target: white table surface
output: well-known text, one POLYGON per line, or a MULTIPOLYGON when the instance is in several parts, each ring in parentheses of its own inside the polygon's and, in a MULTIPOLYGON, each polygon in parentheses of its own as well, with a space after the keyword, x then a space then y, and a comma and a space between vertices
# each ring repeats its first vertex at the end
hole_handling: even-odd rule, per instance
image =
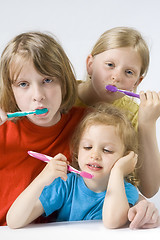
POLYGON ((113 229, 106 229, 103 225, 102 221, 83 221, 79 222, 63 222, 59 223, 39 224, 32 224, 24 228, 20 229, 11 229, 7 226, 3 227, 0 227, 0 240, 33 240, 33 239, 37 240, 41 240, 41 239, 45 240, 55 239, 59 240, 64 239, 62 240, 68 239, 73 240, 71 239, 84 240, 100 240, 105 239, 109 240, 114 239, 122 239, 129 240, 133 239, 135 240, 140 239, 144 240, 149 239, 159 239, 160 235, 160 227, 153 229, 148 229, 130 230, 129 228, 113 229))

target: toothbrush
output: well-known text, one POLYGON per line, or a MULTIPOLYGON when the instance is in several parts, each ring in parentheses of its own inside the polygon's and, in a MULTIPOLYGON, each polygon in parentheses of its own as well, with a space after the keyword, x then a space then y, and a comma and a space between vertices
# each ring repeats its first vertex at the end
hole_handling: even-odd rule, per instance
MULTIPOLYGON (((39 153, 32 151, 28 151, 28 153, 29 155, 38 159, 45 162, 48 162, 53 158, 44 154, 39 153)), ((68 164, 67 169, 68 171, 76 173, 85 178, 91 179, 92 177, 93 179, 93 175, 87 172, 83 171, 78 171, 78 170, 74 168, 69 165, 68 164)))
POLYGON ((19 117, 28 115, 33 114, 37 114, 38 115, 43 114, 49 111, 48 110, 47 108, 42 108, 44 109, 36 109, 35 111, 23 112, 8 113, 7 116, 9 118, 15 117, 19 117))
POLYGON ((138 94, 131 92, 119 89, 116 87, 112 85, 107 85, 106 88, 108 91, 115 92, 119 91, 120 92, 124 93, 126 95, 138 98, 140 98, 139 94, 138 94))

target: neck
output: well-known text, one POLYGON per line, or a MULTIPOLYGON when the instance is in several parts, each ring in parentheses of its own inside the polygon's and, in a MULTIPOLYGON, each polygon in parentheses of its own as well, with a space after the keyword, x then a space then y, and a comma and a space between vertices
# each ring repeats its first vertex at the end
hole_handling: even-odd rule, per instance
POLYGON ((81 101, 85 104, 89 106, 92 106, 98 103, 99 102, 105 102, 112 103, 115 102, 110 100, 112 99, 107 98, 107 94, 105 100, 104 100, 103 96, 102 98, 98 95, 97 95, 92 86, 91 81, 87 81, 85 82, 84 82, 78 85, 78 95, 81 101))
POLYGON ((108 182, 108 177, 107 175, 107 179, 89 179, 83 178, 84 181, 87 187, 92 191, 98 193, 103 192, 107 190, 108 182))

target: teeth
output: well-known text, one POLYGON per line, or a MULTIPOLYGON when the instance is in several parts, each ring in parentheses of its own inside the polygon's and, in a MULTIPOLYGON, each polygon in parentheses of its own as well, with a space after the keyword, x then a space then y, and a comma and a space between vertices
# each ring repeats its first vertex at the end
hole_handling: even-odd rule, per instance
POLYGON ((91 167, 100 168, 99 166, 95 165, 90 165, 91 167))

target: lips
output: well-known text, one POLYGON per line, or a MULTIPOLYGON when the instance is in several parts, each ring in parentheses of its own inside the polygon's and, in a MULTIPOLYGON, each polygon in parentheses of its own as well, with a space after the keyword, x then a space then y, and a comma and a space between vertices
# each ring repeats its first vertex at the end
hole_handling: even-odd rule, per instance
POLYGON ((87 165, 87 166, 90 170, 95 171, 100 171, 102 168, 99 164, 95 163, 90 163, 88 164, 87 165))
MULTIPOLYGON (((44 113, 37 115, 35 113, 35 115, 38 119, 39 117, 41 117, 39 118, 44 117, 48 114, 49 110, 45 113, 44 113)), ((39 107, 34 110, 40 109, 43 109, 47 107, 39 107)))

